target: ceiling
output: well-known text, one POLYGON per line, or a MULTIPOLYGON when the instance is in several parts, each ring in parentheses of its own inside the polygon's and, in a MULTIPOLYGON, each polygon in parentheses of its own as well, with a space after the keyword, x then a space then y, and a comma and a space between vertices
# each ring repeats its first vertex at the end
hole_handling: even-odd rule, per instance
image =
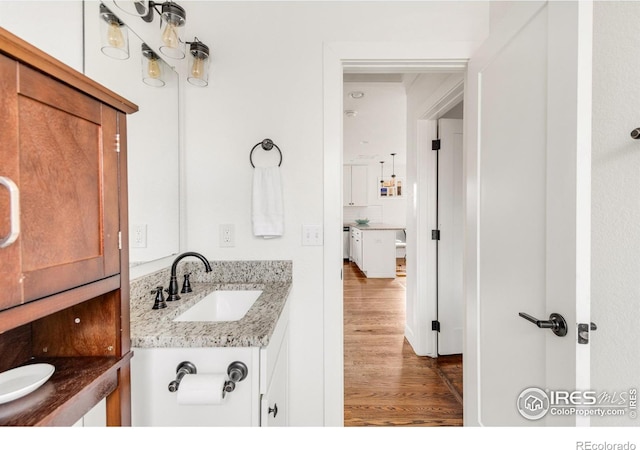
POLYGON ((412 92, 412 98, 427 99, 450 74, 444 73, 345 73, 343 80, 343 144, 344 164, 378 164, 382 161, 391 164, 393 160, 391 153, 395 153, 395 165, 406 165, 407 127, 407 91, 412 92), (364 94, 361 98, 354 98, 349 94, 360 92, 364 94))
POLYGON ((343 119, 343 142, 344 162, 362 164, 378 163, 383 160, 390 163, 392 159, 390 153, 397 153, 395 160, 396 164, 405 164, 406 156, 406 98, 405 87, 402 81, 402 75, 396 74, 385 74, 381 76, 373 76, 365 77, 361 74, 345 74, 343 105, 344 114, 343 119), (364 96, 358 99, 351 96, 355 92, 362 92, 364 96), (354 78, 363 79, 369 79, 369 81, 347 81, 354 78), (346 75, 359 75, 350 77, 346 75))

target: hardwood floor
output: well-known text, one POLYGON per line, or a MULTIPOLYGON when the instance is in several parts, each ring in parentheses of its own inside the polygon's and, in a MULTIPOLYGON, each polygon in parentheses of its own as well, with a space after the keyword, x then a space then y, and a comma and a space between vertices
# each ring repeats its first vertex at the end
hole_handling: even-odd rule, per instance
POLYGON ((462 426, 462 359, 460 355, 435 358, 417 357, 404 337, 406 278, 400 276, 394 279, 366 279, 354 263, 344 263, 344 375, 345 405, 344 426, 462 426))

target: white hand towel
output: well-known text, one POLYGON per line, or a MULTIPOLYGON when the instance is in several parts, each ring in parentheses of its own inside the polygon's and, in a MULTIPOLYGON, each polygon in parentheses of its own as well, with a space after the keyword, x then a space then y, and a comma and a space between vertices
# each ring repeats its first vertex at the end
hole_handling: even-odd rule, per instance
POLYGON ((253 230, 255 236, 261 236, 267 239, 282 236, 284 229, 284 220, 282 190, 280 171, 279 165, 274 167, 258 167, 254 168, 253 185, 252 208, 253 230))

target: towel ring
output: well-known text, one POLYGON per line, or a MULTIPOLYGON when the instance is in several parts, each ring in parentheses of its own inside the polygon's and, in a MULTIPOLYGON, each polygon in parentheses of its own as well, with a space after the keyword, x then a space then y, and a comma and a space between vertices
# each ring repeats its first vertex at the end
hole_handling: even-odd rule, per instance
POLYGON ((264 140, 256 144, 252 149, 250 153, 250 162, 253 168, 255 168, 255 165, 253 164, 252 157, 254 151, 260 144, 262 148, 262 149, 266 151, 270 151, 271 150, 275 147, 278 151, 280 155, 280 161, 278 165, 279 166, 281 166, 283 158, 282 153, 278 146, 270 139, 264 139, 264 140))

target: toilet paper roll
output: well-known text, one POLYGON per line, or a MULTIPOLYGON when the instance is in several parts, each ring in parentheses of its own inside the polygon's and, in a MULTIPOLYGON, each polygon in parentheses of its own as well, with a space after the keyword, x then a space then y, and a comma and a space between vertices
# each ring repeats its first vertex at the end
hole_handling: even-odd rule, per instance
POLYGON ((181 405, 210 405, 221 404, 223 401, 223 390, 225 379, 225 374, 186 374, 182 379, 179 386, 177 394, 177 403, 181 405))

